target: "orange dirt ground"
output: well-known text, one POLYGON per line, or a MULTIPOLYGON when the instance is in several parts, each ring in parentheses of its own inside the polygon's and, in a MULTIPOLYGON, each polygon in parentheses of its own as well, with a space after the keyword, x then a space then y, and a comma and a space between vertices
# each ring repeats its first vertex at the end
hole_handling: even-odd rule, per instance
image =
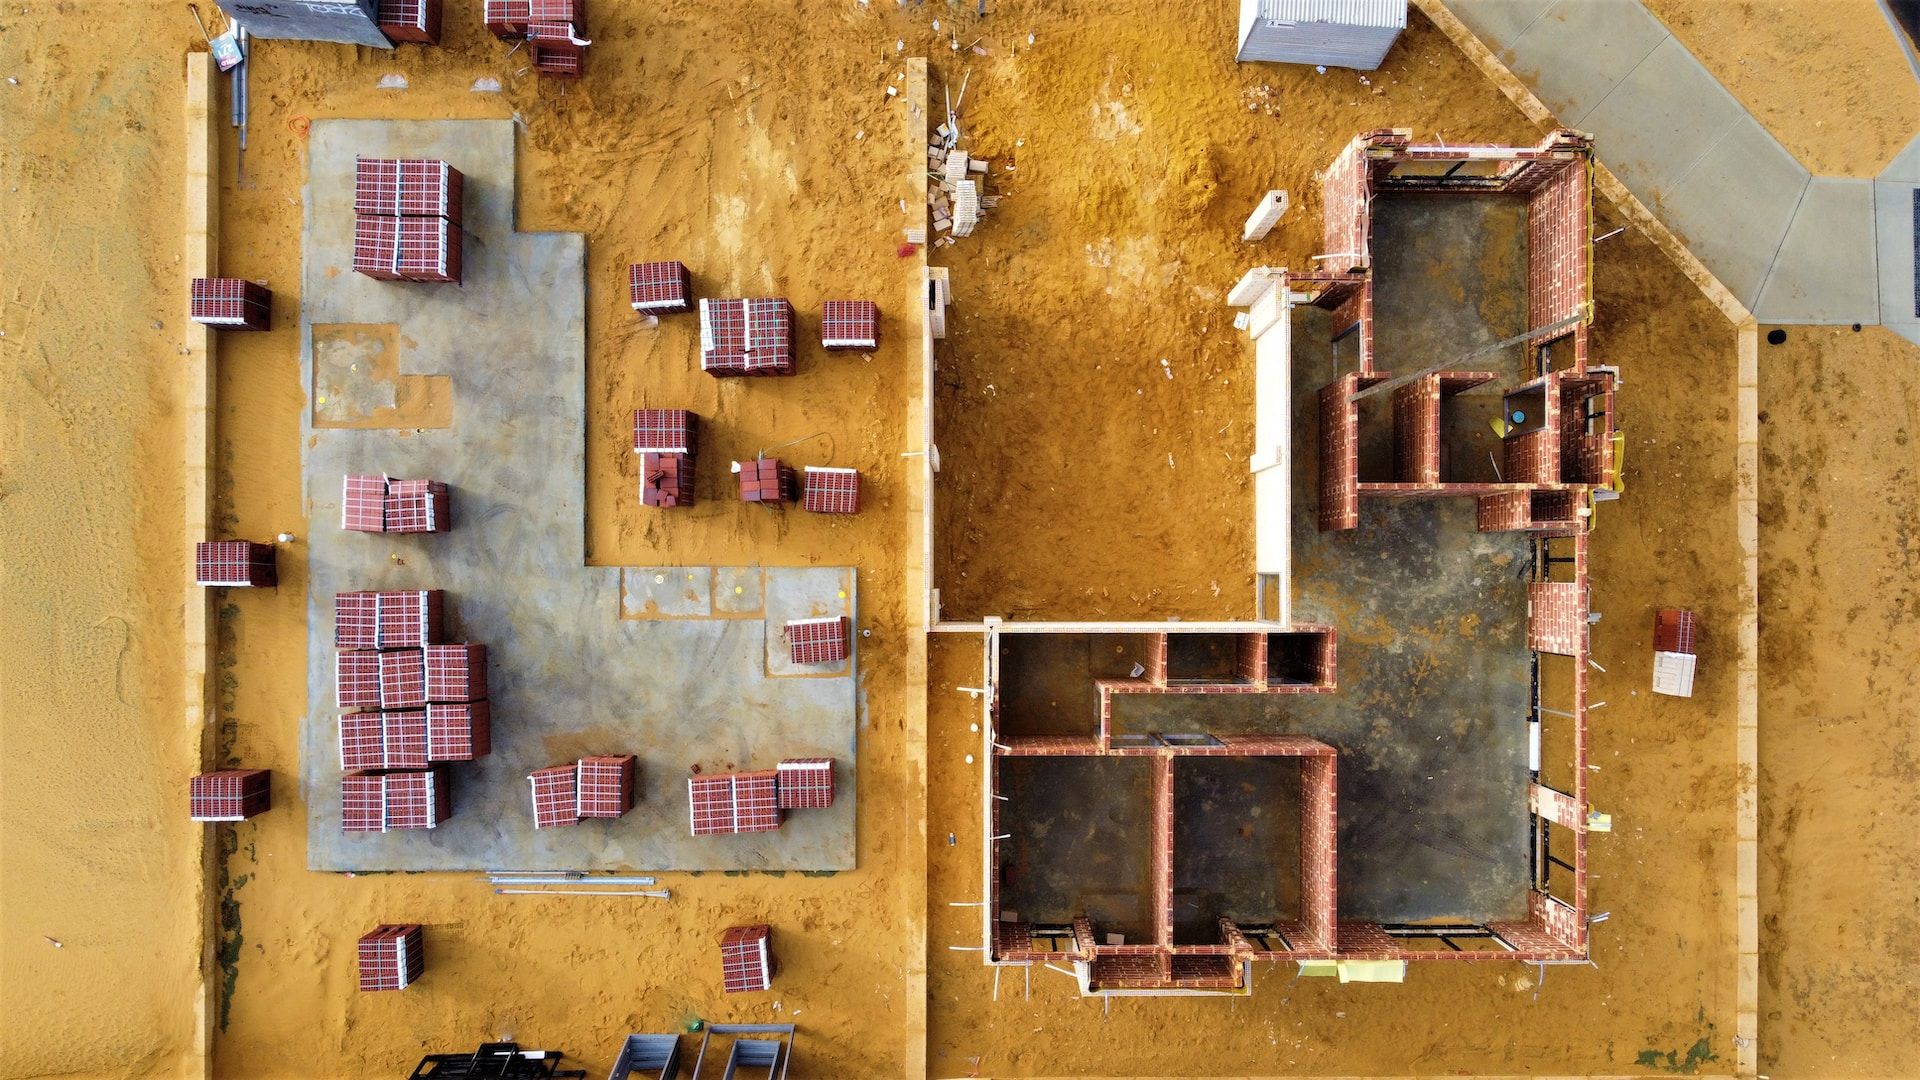
MULTIPOLYGON (((478 27, 475 1, 449 0, 444 48, 377 52, 273 42, 258 45, 244 185, 223 131, 222 268, 276 288, 276 331, 221 340, 220 523, 240 535, 311 532, 299 486, 297 322, 302 121, 327 117, 522 117, 520 224, 588 234, 588 550, 596 564, 748 560, 858 564, 866 627, 858 870, 830 878, 664 874, 672 902, 495 897, 469 876, 308 874, 296 750, 304 693, 300 544, 282 556, 282 589, 223 600, 219 660, 224 754, 277 771, 276 811, 225 835, 213 1074, 234 1077, 398 1075, 421 1053, 503 1036, 561 1048, 603 1073, 619 1034, 710 1021, 790 1020, 801 1027, 796 1077, 900 1076, 919 1039, 912 979, 924 930, 929 1076, 1732 1071, 1733 971, 1734 330, 1638 232, 1598 247, 1594 356, 1622 367, 1627 497, 1602 509, 1595 540, 1597 643, 1594 800, 1617 824, 1594 844, 1595 968, 1480 966, 1416 970, 1404 986, 1344 988, 1262 970, 1252 1000, 1087 1002, 1041 970, 1029 1004, 1013 972, 994 1001, 976 946, 979 878, 979 769, 969 765, 977 639, 936 637, 928 680, 929 779, 923 789, 909 756, 899 444, 918 359, 896 310, 874 360, 837 355, 781 385, 721 386, 690 370, 691 326, 639 329, 619 289, 623 263, 654 251, 687 259, 703 292, 779 285, 803 312, 831 293, 899 297, 910 277, 894 253, 898 115, 882 91, 910 54, 935 58, 934 109, 944 77, 971 66, 968 125, 1005 201, 974 237, 946 251, 957 301, 941 356, 938 580, 951 616, 1250 616, 1243 506, 1252 355, 1218 299, 1250 257, 1233 237, 1255 193, 1284 185, 1297 203, 1257 259, 1303 266, 1318 237, 1317 170, 1354 131, 1390 123, 1452 138, 1534 140, 1538 133, 1422 18, 1375 75, 1231 64, 1229 4, 1001 5, 977 28, 970 4, 882 14, 846 2, 804 19, 774 0, 595 5, 588 79, 567 88, 537 81, 478 27), (834 461, 872 469, 869 512, 850 522, 734 515, 708 476, 687 539, 648 526, 623 440, 626 410, 658 392, 719 418, 719 455, 826 431, 834 461), (427 923, 429 980, 406 994, 355 994, 351 940, 376 921, 427 923), (773 921, 783 969, 774 994, 722 1000, 712 937, 745 913, 773 921), (1695 699, 1649 697, 1650 608, 1691 605, 1706 631, 1695 699)), ((199 913, 183 787, 199 746, 181 716, 180 386, 181 57, 198 39, 179 4, 76 0, 0 11, 0 140, 0 387, 0 625, 8 628, 1 679, 0 1077, 196 1075, 199 913), (74 803, 59 770, 78 757, 103 795, 74 803)), ((1914 740, 1903 704, 1913 680, 1916 353, 1885 332, 1794 328, 1782 348, 1762 347, 1762 1072, 1776 1076, 1898 1076, 1914 1021, 1914 740)), ((1737 84, 1674 12, 1726 37, 1709 3, 1654 7, 1769 124, 1822 69, 1755 70, 1737 84)), ((1871 172, 1903 104, 1836 112, 1871 151, 1775 128, 1810 167, 1871 172)), ((1905 87, 1904 59, 1867 70, 1905 87)))

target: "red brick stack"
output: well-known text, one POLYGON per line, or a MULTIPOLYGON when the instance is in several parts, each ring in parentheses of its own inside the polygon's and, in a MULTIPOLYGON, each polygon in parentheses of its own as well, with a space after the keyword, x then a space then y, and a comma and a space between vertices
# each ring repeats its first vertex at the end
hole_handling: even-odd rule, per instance
POLYGON ((855 469, 807 466, 804 470, 803 508, 809 512, 844 515, 858 513, 859 507, 860 473, 855 469))
POLYGON ((794 374, 794 327, 792 306, 783 298, 758 298, 754 299, 703 299, 699 300, 701 361, 703 370, 717 376, 794 374))
POLYGON ((357 949, 359 989, 364 992, 406 989, 424 973, 424 938, 422 926, 410 925, 381 925, 359 939, 357 949))
POLYGON ((781 826, 784 815, 778 804, 778 773, 774 770, 762 770, 757 772, 695 776, 688 779, 691 835, 698 836, 773 831, 781 826))
POLYGON ((829 350, 871 350, 877 348, 878 310, 876 304, 868 299, 847 301, 826 301, 823 306, 821 326, 822 346, 829 350))
POLYGON ((442 0, 378 0, 377 21, 381 30, 391 41, 439 45, 442 22, 442 0))
POLYGON ((443 595, 437 590, 391 592, 349 592, 335 596, 336 694, 340 710, 339 743, 343 771, 343 828, 347 831, 385 831, 395 828, 432 828, 452 813, 444 762, 470 760, 487 755, 491 750, 485 645, 443 642, 443 595))
POLYGON ((786 809, 830 808, 834 799, 833 762, 829 757, 783 759, 775 769, 739 773, 692 776, 688 781, 691 832, 693 836, 721 835, 778 830, 783 823, 786 809))
POLYGON ((813 758, 783 759, 777 766, 777 799, 780 809, 826 808, 831 806, 834 797, 833 762, 831 758, 817 757, 813 758))
POLYGON ((770 990, 771 979, 777 968, 770 946, 770 927, 763 925, 728 927, 721 939, 724 990, 730 993, 770 990))
POLYGON ((634 755, 602 755, 582 758, 577 763, 552 766, 534 771, 529 776, 536 829, 570 826, 586 819, 616 819, 631 809, 635 798, 636 759, 634 755))
POLYGON ((245 541, 209 541, 197 544, 195 555, 195 579, 197 584, 204 586, 256 587, 274 587, 277 583, 275 551, 272 545, 245 541))
POLYGON ((585 20, 585 0, 486 0, 482 13, 488 30, 504 40, 524 40, 529 43, 534 67, 544 76, 576 79, 580 74, 588 41, 581 36, 585 20))
POLYGON ((271 291, 251 281, 235 278, 195 278, 190 285, 190 317, 192 321, 214 327, 252 331, 266 331, 271 329, 271 291))
POLYGON ((799 493, 797 476, 794 470, 776 459, 758 458, 752 460, 734 463, 734 469, 739 475, 740 497, 743 502, 780 504, 796 501, 799 493))
POLYGON ((252 770, 226 770, 194 776, 190 783, 190 819, 199 822, 238 821, 253 817, 271 808, 270 770, 256 769, 252 770))
POLYGON ((695 456, 697 452, 698 416, 684 409, 640 409, 634 411, 634 450, 643 456, 640 486, 642 505, 664 507, 688 507, 694 504, 695 456))
POLYGON ((420 159, 360 159, 356 161, 354 270, 379 280, 459 283, 462 279, 463 232, 461 227, 464 184, 463 175, 444 161, 420 159))
POLYGON ((340 486, 340 527, 353 532, 444 532, 453 526, 453 504, 445 480, 397 480, 390 477, 348 477, 340 486))
POLYGON ((795 664, 814 664, 838 662, 849 658, 850 647, 847 617, 841 616, 790 621, 785 624, 785 633, 789 645, 791 662, 795 664))
POLYGON ((686 267, 676 260, 629 264, 630 302, 635 311, 651 315, 682 313, 692 310, 690 275, 686 267))

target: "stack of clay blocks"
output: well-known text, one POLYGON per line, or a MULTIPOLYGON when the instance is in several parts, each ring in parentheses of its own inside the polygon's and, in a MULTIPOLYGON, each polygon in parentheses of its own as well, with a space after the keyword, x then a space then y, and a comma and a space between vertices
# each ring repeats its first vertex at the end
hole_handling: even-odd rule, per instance
POLYGON ((253 282, 235 278, 196 278, 191 282, 190 315, 192 321, 219 328, 267 332, 271 327, 271 291, 253 282))
POLYGON ((803 510, 816 513, 850 515, 859 511, 860 476, 857 470, 849 468, 834 468, 809 466, 804 469, 803 510))
POLYGON ((870 300, 850 300, 846 301, 826 301, 823 306, 821 326, 822 346, 829 350, 871 350, 877 347, 878 314, 877 305, 870 300))
POLYGON ((850 650, 848 621, 845 616, 790 621, 785 624, 785 635, 789 645, 791 662, 797 665, 831 663, 847 660, 850 650))
POLYGON ((642 456, 640 490, 642 505, 668 508, 693 506, 695 459, 697 451, 698 415, 682 409, 637 409, 634 414, 634 451, 642 456))
POLYGON ((435 45, 439 44, 442 22, 442 0, 378 0, 377 19, 381 31, 392 41, 435 45))
POLYGON ((693 306, 689 270, 681 263, 674 260, 630 264, 629 273, 630 303, 634 310, 649 315, 691 312, 693 306))
POLYGON ((204 586, 256 587, 274 587, 278 582, 273 545, 243 541, 210 541, 197 544, 195 555, 195 579, 197 584, 204 586))
POLYGON ((794 326, 792 306, 785 298, 759 298, 751 299, 703 299, 699 300, 701 361, 703 370, 717 376, 758 375, 790 375, 794 373, 794 326))
POLYGON ((587 819, 617 819, 632 808, 635 798, 636 757, 631 754, 588 756, 575 763, 551 766, 529 773, 529 779, 536 829, 570 826, 587 819))
POLYGON ((461 226, 464 183, 463 175, 444 161, 419 159, 360 159, 356 160, 354 270, 377 280, 458 283, 462 279, 463 234, 461 226))
POLYGON ((796 472, 776 459, 757 458, 735 463, 735 470, 739 473, 740 497, 743 502, 777 504, 796 501, 799 495, 796 472))
POLYGON ((342 530, 376 533, 438 533, 451 529, 450 490, 446 483, 433 480, 403 480, 371 475, 347 475, 342 483, 342 530))
POLYGON ((424 973, 424 935, 420 925, 382 925, 360 938, 357 947, 359 990, 366 992, 406 989, 424 973))
POLYGON ((238 821, 253 817, 271 808, 270 771, 261 769, 248 770, 223 770, 193 777, 190 784, 190 819, 199 822, 238 821))

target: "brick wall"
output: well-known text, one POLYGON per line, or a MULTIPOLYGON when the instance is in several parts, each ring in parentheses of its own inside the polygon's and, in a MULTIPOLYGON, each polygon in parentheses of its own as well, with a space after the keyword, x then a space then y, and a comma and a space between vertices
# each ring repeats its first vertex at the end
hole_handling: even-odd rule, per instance
POLYGON ((1349 399, 1356 385, 1356 377, 1348 373, 1319 391, 1319 493, 1317 513, 1319 531, 1336 531, 1354 528, 1358 523, 1358 480, 1357 411, 1349 399))
MULTIPOLYGON (((1573 316, 1588 299, 1591 250, 1589 220, 1590 180, 1585 157, 1555 168, 1528 199, 1528 327, 1542 328, 1573 316)), ((1565 330, 1535 338, 1535 344, 1570 332, 1565 330)))
POLYGON ((1542 429, 1506 439, 1503 444, 1504 461, 1501 475, 1509 483, 1550 484, 1558 482, 1559 454, 1559 433, 1550 429, 1542 429))
POLYGON ((1481 496, 1477 499, 1476 526, 1480 532, 1495 532, 1525 529, 1531 525, 1531 493, 1524 491, 1510 491, 1481 496))
POLYGON ((1154 942, 1162 946, 1171 946, 1173 942, 1173 769, 1174 761, 1171 756, 1164 756, 1155 762, 1152 783, 1150 829, 1150 889, 1152 894, 1154 942))
POLYGON ((1149 642, 1146 657, 1141 661, 1145 670, 1143 677, 1152 684, 1163 687, 1166 683, 1169 651, 1169 634, 1161 633, 1152 636, 1149 642))
POLYGON ((1440 432, 1439 428, 1440 382, 1438 376, 1430 375, 1399 387, 1392 394, 1393 427, 1394 481, 1401 483, 1437 483, 1440 479, 1440 432))
POLYGON ((1333 754, 1306 758, 1302 763, 1302 791, 1300 885, 1303 937, 1299 944, 1303 947, 1334 948, 1337 911, 1337 763, 1333 754))
POLYGON ((1236 667, 1236 677, 1250 684, 1264 686, 1268 679, 1267 662, 1267 635, 1262 633, 1239 635, 1237 644, 1236 667))
POLYGON ((1529 586, 1528 647, 1537 651, 1577 657, 1583 650, 1588 607, 1585 587, 1579 582, 1533 582, 1529 586))
POLYGON ((1365 157, 1364 136, 1358 136, 1348 144, 1328 168, 1322 179, 1323 254, 1338 257, 1322 260, 1324 270, 1345 271, 1366 266, 1370 223, 1369 206, 1370 186, 1365 157))

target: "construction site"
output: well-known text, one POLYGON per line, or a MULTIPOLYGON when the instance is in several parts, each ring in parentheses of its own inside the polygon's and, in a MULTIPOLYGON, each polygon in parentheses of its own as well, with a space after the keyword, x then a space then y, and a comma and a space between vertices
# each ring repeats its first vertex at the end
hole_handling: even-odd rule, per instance
POLYGON ((0 1077, 778 1078, 1522 1076, 1894 1077, 1913 1073, 1920 853, 1898 824, 1919 810, 1920 746, 1907 719, 1920 612, 1920 10, 1902 0, 1221 0, 1093 6, 1017 0, 672 0, 69 0, 0 11, 0 387, 0 621, 9 627, 0 696, 0 1077))

